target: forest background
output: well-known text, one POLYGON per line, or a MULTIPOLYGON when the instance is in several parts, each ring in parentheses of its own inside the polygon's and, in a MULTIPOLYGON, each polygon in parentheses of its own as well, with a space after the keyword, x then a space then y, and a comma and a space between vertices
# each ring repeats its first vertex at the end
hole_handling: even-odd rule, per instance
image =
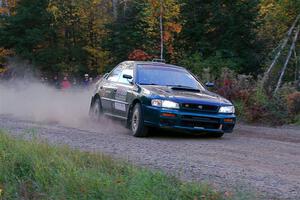
POLYGON ((162 13, 163 23, 164 58, 167 62, 183 66, 195 73, 203 82, 212 81, 217 84, 216 91, 235 102, 241 119, 254 122, 264 121, 277 124, 290 123, 300 123, 300 101, 299 86, 300 72, 299 68, 300 54, 299 43, 296 43, 279 91, 274 94, 274 89, 289 51, 289 45, 282 52, 268 80, 264 82, 263 77, 265 72, 278 51, 278 47, 286 37, 287 32, 300 13, 300 0, 216 0, 212 1, 202 0, 57 0, 0 0, 0 64, 4 67, 8 57, 17 56, 29 63, 46 76, 52 77, 61 74, 68 74, 81 78, 85 72, 93 76, 105 73, 124 60, 151 60, 160 56, 160 17, 162 13))

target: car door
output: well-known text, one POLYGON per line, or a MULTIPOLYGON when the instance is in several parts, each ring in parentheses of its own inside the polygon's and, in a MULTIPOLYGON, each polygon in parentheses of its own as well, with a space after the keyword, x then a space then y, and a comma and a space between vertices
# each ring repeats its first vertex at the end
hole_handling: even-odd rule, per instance
POLYGON ((117 86, 117 90, 115 94, 114 113, 114 115, 116 115, 120 117, 121 118, 126 118, 129 107, 129 95, 131 94, 134 87, 133 83, 133 79, 129 80, 129 79, 123 77, 123 75, 129 75, 132 77, 134 77, 134 68, 133 63, 129 62, 124 66, 124 67, 120 75, 116 85, 117 86))
POLYGON ((113 114, 114 110, 114 102, 115 94, 117 90, 117 82, 122 71, 122 65, 120 64, 111 72, 105 80, 103 84, 100 89, 101 97, 102 108, 104 113, 108 113, 113 114))

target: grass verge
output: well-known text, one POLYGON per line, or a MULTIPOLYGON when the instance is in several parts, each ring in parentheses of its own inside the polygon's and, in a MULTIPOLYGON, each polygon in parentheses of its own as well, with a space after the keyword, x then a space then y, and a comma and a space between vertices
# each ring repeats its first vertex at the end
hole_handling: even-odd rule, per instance
POLYGON ((201 199, 212 200, 224 199, 221 194, 216 192, 207 186, 203 185, 182 182, 173 177, 167 176, 159 172, 154 172, 146 169, 135 167, 125 162, 115 161, 108 157, 99 154, 82 152, 65 147, 51 146, 35 139, 32 141, 25 141, 12 138, 0 130, 0 199, 90 199, 171 199, 201 199))

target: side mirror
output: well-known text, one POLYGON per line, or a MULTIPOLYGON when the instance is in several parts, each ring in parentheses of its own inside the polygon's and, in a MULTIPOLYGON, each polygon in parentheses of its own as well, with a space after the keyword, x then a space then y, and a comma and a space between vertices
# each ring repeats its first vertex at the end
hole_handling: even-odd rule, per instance
POLYGON ((208 82, 205 84, 207 86, 205 87, 212 88, 216 85, 212 82, 208 82))
POLYGON ((127 79, 130 84, 133 84, 133 76, 125 74, 124 73, 123 78, 127 79))
POLYGON ((128 79, 129 80, 134 78, 130 75, 125 74, 124 73, 123 78, 128 79))

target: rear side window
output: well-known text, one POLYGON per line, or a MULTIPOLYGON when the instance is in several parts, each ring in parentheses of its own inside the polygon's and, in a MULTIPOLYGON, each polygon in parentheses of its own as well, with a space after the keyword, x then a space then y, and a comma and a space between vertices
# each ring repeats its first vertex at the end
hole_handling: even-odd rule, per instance
POLYGON ((133 75, 133 67, 133 63, 129 61, 125 62, 123 62, 118 65, 110 74, 107 79, 108 80, 114 82, 120 82, 120 81, 122 82, 129 83, 128 80, 123 80, 123 74, 133 75), (127 72, 125 72, 123 71, 127 69, 127 72), (131 70, 132 70, 132 73, 129 71, 128 70, 131 70))
POLYGON ((122 71, 122 70, 121 66, 118 66, 118 67, 114 69, 108 77, 107 80, 115 82, 118 81, 120 75, 122 71))

